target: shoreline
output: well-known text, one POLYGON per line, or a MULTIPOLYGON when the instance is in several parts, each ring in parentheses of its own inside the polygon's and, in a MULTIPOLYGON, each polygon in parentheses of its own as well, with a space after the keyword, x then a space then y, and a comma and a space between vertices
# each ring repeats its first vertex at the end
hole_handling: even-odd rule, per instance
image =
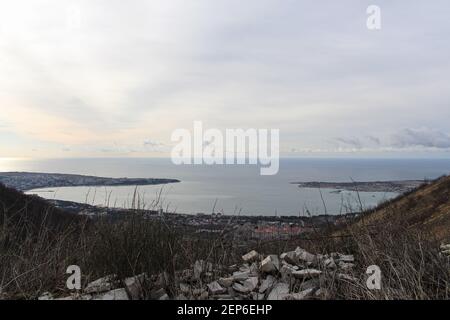
POLYGON ((319 181, 303 182, 291 182, 291 184, 298 185, 299 188, 328 189, 334 189, 337 194, 343 191, 362 192, 389 192, 402 194, 403 193, 411 191, 417 188, 428 181, 422 180, 393 180, 391 181, 370 181, 362 182, 358 181, 350 182, 323 182, 319 181))
POLYGON ((23 192, 37 189, 46 188, 73 187, 92 187, 115 186, 133 186, 154 185, 174 183, 182 182, 178 179, 158 178, 128 178, 124 177, 120 178, 115 178, 101 177, 86 175, 71 174, 51 173, 25 172, 0 172, 0 183, 23 192))

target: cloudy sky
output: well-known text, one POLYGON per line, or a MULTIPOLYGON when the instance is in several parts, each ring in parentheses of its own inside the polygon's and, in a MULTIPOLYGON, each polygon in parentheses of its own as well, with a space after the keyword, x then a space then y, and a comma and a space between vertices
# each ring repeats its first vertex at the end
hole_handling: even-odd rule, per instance
POLYGON ((55 0, 0 1, 0 157, 161 156, 167 155, 171 147, 170 135, 177 128, 192 128, 193 120, 202 120, 205 128, 279 128, 281 137, 281 151, 286 155, 331 155, 335 154, 372 155, 398 154, 448 156, 450 148, 450 2, 446 0, 427 1, 335 0, 308 1, 294 0, 154 0, 143 1, 99 0, 74 1, 55 0), (381 7, 381 30, 368 30, 366 8, 372 4, 381 7))

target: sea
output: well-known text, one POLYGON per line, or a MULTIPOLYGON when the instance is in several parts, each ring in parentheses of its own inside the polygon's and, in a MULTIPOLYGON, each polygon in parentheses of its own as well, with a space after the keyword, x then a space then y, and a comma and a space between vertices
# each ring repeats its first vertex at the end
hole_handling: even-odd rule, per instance
POLYGON ((55 199, 79 202, 102 206, 129 208, 138 203, 140 207, 150 209, 162 208, 170 212, 190 214, 198 214, 221 213, 227 215, 238 214, 242 215, 289 216, 301 216, 325 214, 342 214, 371 208, 398 195, 390 192, 356 192, 326 189, 299 188, 294 182, 320 181, 335 182, 403 180, 416 179, 432 179, 450 173, 450 159, 372 159, 340 158, 281 158, 279 173, 272 176, 261 176, 259 167, 252 165, 175 165, 167 158, 80 158, 76 159, 9 159, 0 161, 0 171, 19 171, 78 174, 108 177, 159 178, 174 178, 182 182, 164 185, 101 187, 68 187, 36 189, 26 192, 50 199, 55 199))

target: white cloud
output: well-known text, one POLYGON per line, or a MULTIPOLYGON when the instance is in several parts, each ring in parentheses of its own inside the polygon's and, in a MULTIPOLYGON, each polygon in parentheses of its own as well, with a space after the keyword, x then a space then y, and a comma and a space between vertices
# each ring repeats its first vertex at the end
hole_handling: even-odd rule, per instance
MULTIPOLYGON (((70 147, 72 155, 84 155, 101 149, 123 153, 130 150, 138 154, 146 153, 157 146, 133 144, 151 136, 153 141, 168 142, 173 129, 190 128, 194 119, 201 119, 208 127, 227 128, 280 128, 283 150, 353 150, 419 147, 444 148, 446 138, 429 132, 400 132, 391 141, 379 132, 394 132, 398 127, 413 128, 427 127, 448 133, 450 94, 448 84, 450 45, 447 40, 450 32, 447 13, 450 9, 449 1, 438 0, 431 3, 414 1, 414 5, 402 5, 384 0, 377 3, 382 9, 382 29, 374 33, 366 29, 366 1, 350 0, 344 5, 333 0, 319 2, 264 0, 192 0, 154 1, 84 0, 19 0, 0 3, 0 124, 6 122, 17 138, 17 148, 38 142, 70 147), (78 5, 80 13, 80 27, 68 27, 67 9, 78 5), (122 146, 134 146, 121 149, 109 147, 113 141, 122 146)), ((46 156, 52 153, 44 146, 38 149, 46 156)))

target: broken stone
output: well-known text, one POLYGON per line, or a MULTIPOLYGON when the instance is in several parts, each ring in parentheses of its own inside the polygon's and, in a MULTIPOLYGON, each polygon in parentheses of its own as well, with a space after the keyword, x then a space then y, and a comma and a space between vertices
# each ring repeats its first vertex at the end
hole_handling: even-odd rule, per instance
POLYGON ((114 280, 115 282, 116 276, 114 275, 109 275, 102 278, 101 278, 89 283, 84 290, 85 293, 99 293, 109 291, 113 288, 114 280))
POLYGON ((354 262, 354 260, 355 260, 353 255, 347 255, 339 254, 338 259, 341 262, 348 262, 346 263, 354 262))
POLYGON ((341 261, 339 261, 338 265, 340 269, 345 270, 349 270, 353 268, 354 266, 354 264, 352 263, 348 263, 341 261))
POLYGON ((252 291, 257 287, 258 283, 258 277, 251 277, 241 283, 236 283, 233 285, 233 289, 238 292, 243 293, 248 293, 252 291))
POLYGON ((218 294, 220 295, 215 295, 214 298, 218 300, 231 300, 234 298, 229 294, 218 294))
POLYGON ((354 277, 347 274, 340 273, 339 272, 336 276, 338 280, 342 280, 352 282, 358 282, 358 279, 354 277))
POLYGON ((169 300, 169 297, 167 293, 165 294, 158 299, 159 300, 169 300))
POLYGON ((49 292, 44 292, 39 298, 38 296, 38 300, 53 300, 53 295, 49 292))
POLYGON ((238 271, 243 272, 250 272, 250 268, 249 264, 246 263, 239 267, 238 271))
POLYGON ((337 266, 333 258, 328 258, 324 260, 323 259, 323 264, 325 268, 331 269, 335 269, 337 266))
POLYGON ((282 266, 286 266, 294 270, 299 270, 299 266, 295 265, 292 265, 287 262, 283 260, 281 263, 282 266))
POLYGON ((202 288, 197 288, 192 291, 192 292, 194 296, 199 296, 203 294, 206 290, 202 288))
POLYGON ((261 293, 253 292, 252 293, 252 299, 257 301, 264 300, 265 295, 261 293))
POLYGON ((307 289, 298 293, 293 293, 285 295, 283 299, 286 300, 304 300, 311 297, 315 289, 311 288, 309 289, 307 289))
POLYGON ((267 290, 272 287, 275 282, 275 278, 273 276, 269 275, 268 275, 266 279, 263 280, 259 288, 259 293, 263 293, 267 290))
POLYGON ((249 269, 250 274, 253 275, 258 275, 259 267, 259 263, 257 262, 253 262, 255 263, 252 263, 249 269))
POLYGON ((151 291, 150 295, 152 299, 156 300, 160 298, 164 295, 166 294, 166 292, 164 288, 159 288, 161 289, 151 291))
POLYGON ((155 286, 160 287, 167 287, 170 283, 170 277, 168 273, 167 272, 163 272, 159 274, 158 273, 157 279, 155 283, 155 286))
POLYGON ((246 262, 251 262, 256 261, 259 257, 259 255, 257 251, 253 250, 248 253, 242 256, 242 259, 246 262))
POLYGON ((229 273, 230 272, 235 272, 239 270, 239 269, 238 265, 235 264, 230 266, 228 268, 229 273))
POLYGON ((250 272, 248 271, 242 272, 236 271, 238 272, 234 272, 232 278, 236 281, 242 281, 248 279, 250 272))
POLYGON ((234 278, 232 277, 226 277, 228 278, 221 277, 223 278, 219 278, 218 283, 222 286, 227 288, 233 285, 234 281, 234 278))
POLYGON ((299 287, 302 291, 309 289, 315 289, 319 287, 320 285, 320 283, 319 278, 314 278, 302 282, 299 287))
POLYGON ((199 280, 204 273, 209 273, 213 271, 213 267, 212 263, 203 261, 204 260, 197 260, 194 264, 194 278, 198 280, 199 280))
POLYGON ((116 289, 100 294, 97 295, 92 299, 97 300, 129 300, 129 298, 125 288, 118 288, 120 289, 116 289))
POLYGON ((176 300, 188 300, 186 296, 183 294, 179 294, 176 298, 176 300))
POLYGON ((304 270, 293 271, 292 274, 295 277, 301 279, 308 278, 312 278, 320 276, 322 273, 322 271, 315 269, 302 269, 304 270))
POLYGON ((314 296, 320 299, 328 299, 330 296, 330 294, 328 290, 324 288, 319 288, 314 294, 314 296))
POLYGON ((206 291, 206 290, 202 292, 198 298, 200 300, 204 300, 208 299, 209 296, 208 291, 206 291))
POLYGON ((142 274, 124 279, 124 282, 125 288, 128 292, 132 300, 138 300, 143 298, 143 284, 145 280, 146 276, 144 273, 142 274))
POLYGON ((283 265, 280 270, 281 277, 283 281, 288 282, 289 282, 290 279, 292 275, 292 273, 296 271, 295 269, 286 265, 283 265))
POLYGON ((278 258, 278 256, 274 255, 268 255, 261 263, 261 271, 265 273, 273 273, 279 270, 280 266, 278 258))
POLYGON ((180 290, 183 294, 189 294, 191 290, 191 288, 188 284, 184 283, 181 283, 179 284, 180 290))
POLYGON ((72 296, 66 296, 68 297, 64 297, 53 299, 56 300, 76 300, 76 297, 72 296))
POLYGON ((275 285, 268 296, 267 300, 283 300, 284 297, 288 294, 289 294, 289 285, 285 283, 281 282, 275 285))
POLYGON ((289 251, 291 252, 287 252, 280 255, 280 258, 288 263, 292 265, 294 265, 298 264, 299 261, 297 255, 295 251, 289 251))
POLYGON ((297 247, 295 251, 296 255, 297 258, 299 262, 305 262, 311 264, 316 262, 316 256, 299 247, 297 247))
POLYGON ((218 282, 219 281, 214 281, 210 283, 207 286, 209 290, 212 295, 221 294, 226 292, 226 289, 221 286, 218 282))

